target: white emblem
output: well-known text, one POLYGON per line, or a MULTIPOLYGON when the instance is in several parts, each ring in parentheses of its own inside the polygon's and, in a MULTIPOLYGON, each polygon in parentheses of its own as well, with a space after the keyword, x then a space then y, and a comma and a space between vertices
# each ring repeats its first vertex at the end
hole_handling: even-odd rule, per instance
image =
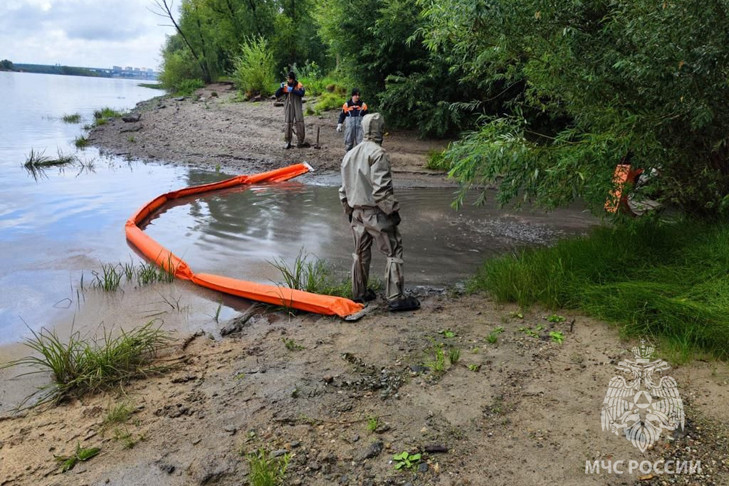
POLYGON ((602 430, 612 432, 618 435, 622 432, 629 441, 642 452, 657 441, 663 430, 672 431, 679 427, 683 430, 685 419, 683 403, 679 395, 675 379, 667 376, 661 377, 656 385, 653 374, 671 368, 664 360, 650 361, 654 348, 642 342, 640 346, 632 349, 636 361, 626 360, 620 361, 616 369, 631 375, 628 380, 618 375, 611 379, 603 403, 601 415, 602 430))

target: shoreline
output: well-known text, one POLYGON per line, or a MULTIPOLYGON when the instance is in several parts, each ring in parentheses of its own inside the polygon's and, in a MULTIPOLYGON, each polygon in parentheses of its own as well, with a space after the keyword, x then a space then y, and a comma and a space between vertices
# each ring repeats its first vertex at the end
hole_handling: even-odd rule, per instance
MULTIPOLYGON (((547 320, 556 311, 499 304, 483 294, 463 295, 453 291, 423 295, 420 311, 392 314, 381 307, 354 324, 330 317, 261 308, 236 331, 223 337, 221 331, 249 309, 250 302, 192 289, 182 281, 149 289, 89 299, 77 323, 99 331, 99 321, 137 328, 152 305, 165 327, 178 330, 176 344, 159 362, 176 364, 166 372, 130 382, 127 386, 14 415, 0 414, 0 485, 241 485, 251 480, 247 454, 261 449, 275 457, 290 457, 286 485, 386 485, 453 486, 491 484, 531 485, 536 484, 597 485, 627 482, 645 484, 726 484, 729 479, 728 408, 716 405, 729 402, 729 364, 697 361, 666 372, 677 380, 688 418, 684 431, 664 432, 656 446, 642 454, 623 437, 601 430, 600 412, 618 361, 631 358, 632 342, 622 340, 614 326, 562 309, 563 322, 547 320), (585 474, 585 462, 620 460, 655 461, 661 458, 702 461, 701 476, 642 477, 637 470, 633 475, 585 474), (102 448, 99 455, 62 474, 53 455, 71 455, 77 446, 102 448), (405 451, 423 454, 420 464, 396 471, 394 455, 405 451), (132 410, 129 420, 109 426, 107 418, 121 404, 132 410), (551 340, 549 332, 562 333, 564 342, 551 340), (223 315, 215 316, 219 301, 225 305, 223 315)), ((165 96, 144 102, 131 111, 142 115, 139 122, 115 121, 93 130, 89 142, 109 153, 236 173, 256 172, 306 160, 320 170, 311 177, 315 182, 336 181, 344 147, 335 131, 335 114, 307 118, 307 134, 319 127, 322 149, 282 150, 281 111, 271 103, 231 103, 233 93, 216 84, 200 91, 201 98, 176 101, 165 96)), ((453 183, 422 168, 428 150, 445 142, 419 141, 410 134, 393 133, 385 140, 398 186, 453 183)), ((15 395, 49 380, 40 374, 14 391, 15 395)), ((9 404, 5 378, 0 406, 9 404)))
MULTIPOLYGON (((97 147, 104 153, 146 161, 151 160, 206 169, 235 175, 270 170, 305 161, 314 166, 316 178, 331 182, 339 177, 339 165, 345 153, 343 136, 335 131, 338 111, 325 112, 321 116, 305 116, 306 140, 311 146, 306 148, 285 150, 283 138, 283 110, 268 99, 258 102, 236 102, 232 84, 217 83, 200 89, 191 97, 161 96, 139 103, 129 114, 141 116, 137 122, 125 122, 119 118, 112 119, 106 124, 93 128, 88 135, 89 144, 97 147), (320 148, 315 148, 318 130, 320 148)), ((419 140, 413 132, 395 131, 387 134, 383 145, 390 155, 396 187, 456 187, 457 183, 447 179, 445 173, 424 168, 429 152, 445 148, 448 140, 419 140)), ((305 103, 314 103, 316 98, 308 98, 305 103)))

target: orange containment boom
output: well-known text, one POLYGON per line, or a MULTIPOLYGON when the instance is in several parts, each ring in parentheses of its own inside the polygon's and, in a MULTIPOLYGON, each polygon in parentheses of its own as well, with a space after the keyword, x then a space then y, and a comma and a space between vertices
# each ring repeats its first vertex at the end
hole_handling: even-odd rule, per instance
POLYGON ((186 262, 169 251, 143 232, 139 225, 171 201, 185 197, 242 185, 266 182, 281 182, 313 170, 309 164, 302 163, 267 172, 251 175, 242 175, 216 183, 189 187, 158 196, 138 210, 125 224, 126 237, 141 253, 156 264, 180 279, 189 280, 198 285, 229 294, 253 300, 325 315, 349 316, 362 310, 363 306, 348 299, 334 296, 316 294, 284 287, 263 284, 210 274, 197 274, 192 271, 186 262))

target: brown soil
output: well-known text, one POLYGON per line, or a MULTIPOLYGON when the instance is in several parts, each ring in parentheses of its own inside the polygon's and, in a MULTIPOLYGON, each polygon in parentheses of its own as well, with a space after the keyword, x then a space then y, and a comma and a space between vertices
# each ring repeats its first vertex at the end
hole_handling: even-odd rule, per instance
MULTIPOLYGON (((642 454, 625 439, 601 430, 600 409, 618 360, 630 358, 631 343, 622 341, 612 326, 564 311, 565 322, 550 323, 540 308, 521 313, 513 306, 499 306, 485 296, 421 291, 421 310, 392 315, 380 307, 356 323, 314 315, 260 310, 238 331, 221 338, 220 330, 231 322, 203 326, 204 332, 183 334, 161 362, 172 367, 169 372, 130 383, 124 388, 18 414, 7 413, 0 417, 0 485, 145 485, 250 484, 248 453, 261 449, 290 460, 284 485, 508 485, 729 484, 729 458, 725 424, 729 418, 729 367, 724 363, 697 361, 665 372, 676 379, 686 410, 686 430, 663 434, 656 446, 642 454), (701 461, 702 474, 652 477, 640 474, 585 474, 585 461, 656 460, 660 458, 701 461), (70 455, 77 446, 102 448, 99 455, 62 474, 53 455, 70 455), (124 402, 135 409, 127 423, 103 426, 110 408, 124 402), (409 470, 396 470, 393 455, 401 452, 422 453, 422 463, 409 470), (436 348, 442 344, 446 357, 442 371, 437 369, 436 348), (504 328, 493 344, 485 338, 498 327, 504 328), (561 344, 549 339, 551 330, 565 335, 561 344), (447 357, 452 348, 461 352, 452 364, 447 357)), ((298 155, 333 172, 344 150, 334 134, 334 113, 307 124, 322 127, 323 149, 281 150, 278 136, 279 111, 268 103, 232 103, 230 94, 217 87, 218 98, 204 92, 205 101, 155 100, 144 108, 139 132, 118 132, 131 124, 113 123, 94 133, 93 140, 110 152, 213 167, 219 163, 238 173, 286 164, 298 155)), ((394 162, 412 173, 420 172, 428 145, 398 133, 387 140, 394 162)), ((139 300, 114 300, 115 312, 132 327, 138 324, 139 300)), ((172 285, 178 309, 200 306, 200 296, 178 282, 172 285)), ((203 312, 211 316, 217 303, 213 296, 203 312)))
MULTIPOLYGON (((89 142, 100 147, 107 153, 145 160, 159 160, 221 170, 238 174, 268 170, 303 161, 309 162, 315 169, 327 172, 338 172, 341 160, 345 152, 342 134, 336 132, 338 112, 327 112, 320 116, 307 116, 305 121, 306 139, 310 147, 285 150, 283 135, 283 108, 275 105, 273 99, 256 102, 236 102, 232 84, 214 84, 200 90, 195 97, 185 99, 164 97, 141 103, 132 113, 141 114, 140 122, 126 123, 118 118, 90 132, 89 142), (315 149, 319 130, 319 147, 315 149)), ((441 174, 424 168, 427 152, 444 148, 446 141, 418 140, 413 132, 398 131, 387 134, 384 144, 391 156, 394 172, 416 181, 445 183, 441 174)), ((305 111, 307 105, 313 106, 315 99, 305 99, 305 111)))

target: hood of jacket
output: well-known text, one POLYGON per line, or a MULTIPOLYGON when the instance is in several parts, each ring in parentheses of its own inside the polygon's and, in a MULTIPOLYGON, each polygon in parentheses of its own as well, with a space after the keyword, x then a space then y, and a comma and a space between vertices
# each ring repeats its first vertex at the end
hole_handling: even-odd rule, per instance
POLYGON ((379 113, 372 113, 374 114, 369 114, 363 117, 362 121, 363 137, 365 140, 369 140, 381 144, 383 140, 384 130, 384 117, 379 113))

